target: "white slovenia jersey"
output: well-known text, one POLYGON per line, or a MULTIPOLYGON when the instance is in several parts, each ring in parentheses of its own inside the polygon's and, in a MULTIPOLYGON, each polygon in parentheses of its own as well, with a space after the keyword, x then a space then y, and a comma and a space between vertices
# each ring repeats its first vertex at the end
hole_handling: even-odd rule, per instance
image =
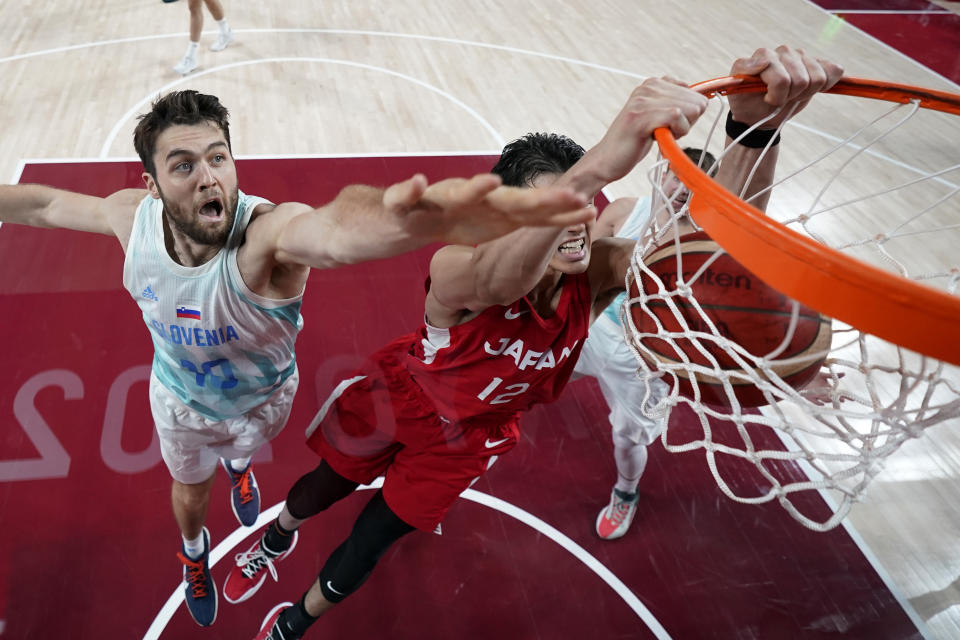
MULTIPOLYGON (((638 240, 640 233, 650 217, 651 198, 648 196, 643 198, 639 198, 630 213, 617 232, 615 237, 638 240)), ((626 291, 617 296, 613 302, 605 308, 604 314, 618 325, 621 325, 620 315, 622 306, 626 299, 626 291)))
POLYGON ((199 267, 186 267, 175 262, 167 253, 164 241, 162 201, 148 196, 138 205, 124 264, 123 284, 140 307, 155 347, 153 370, 159 380, 185 404, 206 417, 218 420, 240 416, 263 402, 296 370, 294 343, 303 323, 300 311, 302 296, 281 300, 268 299, 253 293, 242 280, 237 263, 237 254, 255 207, 268 201, 239 193, 235 220, 225 245, 215 257, 199 267))

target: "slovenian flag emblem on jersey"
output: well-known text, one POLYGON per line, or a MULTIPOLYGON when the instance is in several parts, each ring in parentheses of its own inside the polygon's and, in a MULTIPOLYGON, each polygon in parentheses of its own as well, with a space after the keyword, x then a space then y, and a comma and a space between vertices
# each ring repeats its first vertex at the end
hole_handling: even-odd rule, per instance
POLYGON ((201 320, 201 312, 197 309, 192 308, 185 306, 180 306, 176 308, 176 314, 177 318, 186 318, 196 320, 201 320))

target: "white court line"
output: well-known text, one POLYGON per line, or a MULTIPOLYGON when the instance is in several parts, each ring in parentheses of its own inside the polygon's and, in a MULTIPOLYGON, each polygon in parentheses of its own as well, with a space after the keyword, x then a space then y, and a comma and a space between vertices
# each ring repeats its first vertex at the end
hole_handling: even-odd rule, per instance
POLYGON ((185 76, 167 84, 145 97, 128 110, 115 125, 108 135, 101 149, 100 157, 106 158, 113 143, 121 128, 143 108, 150 101, 161 94, 181 84, 192 82, 194 79, 228 69, 272 63, 298 63, 305 62, 340 65, 374 71, 405 80, 429 90, 445 98, 471 115, 486 129, 500 147, 504 147, 505 141, 491 124, 474 109, 448 92, 415 77, 378 66, 337 59, 308 57, 278 57, 236 62, 218 66, 185 76))
MULTIPOLYGON (((501 150, 497 149, 482 149, 480 150, 444 150, 417 152, 380 152, 293 154, 249 154, 235 155, 234 160, 276 160, 299 159, 338 159, 343 158, 418 157, 477 156, 500 156, 501 150)), ((23 169, 23 165, 32 164, 108 163, 115 162, 141 162, 138 156, 123 157, 117 156, 111 156, 106 158, 97 157, 55 158, 31 158, 22 160, 18 170, 14 175, 17 180, 23 169)))
POLYGON ((18 184, 21 177, 27 161, 21 159, 18 163, 11 180, 10 184, 18 184))
POLYGON ((488 149, 484 150, 450 151, 445 150, 416 152, 373 152, 351 153, 327 153, 305 154, 274 154, 244 155, 234 156, 238 160, 275 160, 298 159, 330 159, 353 158, 374 158, 431 157, 468 156, 497 156, 501 155, 501 149, 488 149))
MULTIPOLYGON (((877 44, 910 62, 924 71, 932 74, 938 77, 945 82, 960 90, 960 85, 949 78, 926 66, 899 50, 851 23, 845 22, 846 25, 857 30, 861 34, 865 37, 870 39, 877 44)), ((835 18, 837 17, 825 9, 816 4, 814 0, 803 0, 808 4, 825 14, 835 18)))
MULTIPOLYGON (((484 493, 468 488, 460 497, 483 505, 512 517, 536 530, 546 538, 554 541, 578 559, 614 590, 643 621, 659 640, 670 640, 670 636, 655 617, 626 585, 603 564, 571 539, 540 519, 514 505, 484 493)), ((210 552, 210 564, 211 568, 225 555, 278 516, 283 504, 279 503, 261 513, 253 527, 237 528, 210 552)), ((165 603, 144 636, 143 640, 157 640, 174 613, 183 601, 185 583, 180 583, 165 603)), ((384 479, 378 478, 372 484, 358 487, 357 491, 380 488, 384 479)))
POLYGON ((114 162, 114 163, 135 161, 139 162, 139 157, 134 156, 128 157, 122 157, 117 156, 108 158, 88 157, 75 157, 69 158, 65 157, 59 158, 31 158, 21 161, 23 164, 38 164, 83 163, 105 163, 114 162))
MULTIPOLYGON (((11 180, 9 184, 18 184, 22 175, 22 173, 25 167, 26 161, 20 159, 18 163, 11 180)), ((4 630, 0 626, 0 634, 4 630)), ((0 222, 0 228, 2 228, 2 222, 0 222)))
MULTIPOLYGON (((477 120, 494 138, 502 148, 506 143, 502 137, 485 118, 473 109, 452 95, 434 86, 410 76, 379 67, 335 59, 295 57, 291 58, 274 58, 233 63, 213 68, 181 78, 162 87, 155 93, 144 98, 120 118, 110 132, 101 149, 100 158, 107 159, 109 151, 124 124, 130 119, 154 97, 190 78, 197 77, 233 67, 280 61, 288 62, 293 61, 326 62, 374 70, 399 77, 425 87, 460 106, 477 120)), ((920 175, 926 175, 928 172, 867 148, 865 153, 920 175)), ((265 158, 334 157, 376 157, 381 154, 357 154, 353 156, 346 154, 315 154, 317 155, 263 156, 265 158)), ((837 142, 841 139, 814 128, 790 120, 785 124, 837 142)), ((956 186, 940 177, 933 180, 952 188, 956 186)), ((611 201, 605 187, 601 192, 611 201)), ((423 155, 436 155, 425 151, 423 155)), ((493 155, 500 155, 497 150, 493 155)))
POLYGON ((903 15, 937 14, 950 15, 956 15, 952 12, 941 8, 934 10, 857 10, 831 9, 827 12, 834 14, 874 14, 903 15))
MULTIPOLYGON (((268 34, 281 33, 352 35, 367 37, 371 36, 404 39, 422 40, 498 50, 548 59, 596 69, 643 80, 648 76, 573 58, 526 49, 488 43, 426 35, 364 30, 349 30, 306 28, 266 29, 235 29, 234 33, 264 33, 268 34)), ((72 45, 37 51, 0 58, 0 63, 88 48, 167 38, 184 38, 189 33, 177 33, 146 36, 139 36, 72 45)), ((216 31, 206 31, 206 36, 216 35, 216 31)))
MULTIPOLYGON (((922 170, 885 154, 876 151, 871 148, 867 148, 864 153, 886 162, 890 164, 917 174, 921 176, 928 176, 932 171, 922 170)), ((812 134, 820 136, 835 143, 843 142, 844 138, 823 132, 803 124, 788 122, 797 128, 812 134)), ((958 185, 948 180, 941 177, 932 177, 933 181, 952 189, 958 188, 958 185)), ((851 142, 847 142, 845 146, 858 150, 863 150, 864 146, 851 142)))
MULTIPOLYGON (((933 638, 923 619, 917 612, 909 600, 901 591, 876 555, 849 519, 849 515, 840 521, 847 533, 873 568, 920 633, 925 638, 933 638)), ((795 460, 809 479, 822 475, 814 469, 806 459, 800 458, 795 460)), ((801 450, 797 443, 783 436, 778 429, 772 429, 788 451, 797 452, 801 450)), ((833 496, 824 489, 816 489, 821 497, 831 510, 835 513, 838 505, 833 496)), ((808 452, 811 448, 801 433, 796 432, 792 435, 799 440, 803 440, 808 452)), ((768 415, 769 409, 760 407, 761 414, 768 415)))
MULTIPOLYGON (((573 58, 502 45, 495 45, 482 42, 432 36, 363 30, 345 30, 302 28, 290 29, 234 29, 239 33, 286 33, 378 36, 431 41, 499 50, 525 55, 560 61, 645 80, 647 76, 612 67, 591 63, 573 58)), ((32 57, 79 49, 161 38, 182 37, 185 33, 123 38, 69 46, 16 55, 0 59, 0 63, 32 57)), ((880 40, 861 30, 856 29, 863 35, 873 40, 881 46, 910 61, 922 69, 939 77, 946 82, 960 89, 959 85, 880 40)), ((827 138, 832 137, 822 132, 788 121, 787 126, 797 126, 827 138)), ((810 0, 804 0, 824 13, 830 13, 810 0)), ((900 163, 896 163, 917 173, 924 173, 919 169, 900 163)), ((212 71, 212 69, 201 73, 185 76, 184 78, 196 77, 212 71)), ((111 132, 111 145, 118 132, 111 132)), ((137 114, 129 114, 124 117, 124 121, 132 117, 137 114)), ((497 139, 503 144, 500 134, 494 134, 497 139)), ((101 158, 106 158, 105 150, 101 150, 101 158)), ((207 35, 216 33, 210 30, 207 35)), ((176 82, 166 86, 174 86, 176 82)))
MULTIPOLYGON (((379 158, 383 157, 400 158, 406 157, 417 158, 421 157, 482 156, 496 156, 500 155, 500 150, 447 151, 442 150, 429 152, 375 152, 353 153, 311 154, 255 154, 234 156, 236 160, 336 159, 345 158, 379 158)), ((18 184, 27 164, 56 164, 140 162, 139 157, 119 157, 99 158, 91 157, 69 158, 39 158, 20 160, 9 184, 18 184)), ((614 199, 607 193, 606 187, 601 191, 610 203, 614 199)))

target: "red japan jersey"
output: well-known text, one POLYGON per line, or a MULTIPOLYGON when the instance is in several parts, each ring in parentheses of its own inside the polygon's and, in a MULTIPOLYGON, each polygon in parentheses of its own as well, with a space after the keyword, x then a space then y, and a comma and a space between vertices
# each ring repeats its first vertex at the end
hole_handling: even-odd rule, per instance
POLYGON ((424 325, 414 336, 405 359, 406 369, 443 417, 458 421, 481 416, 507 416, 525 410, 538 403, 552 402, 559 395, 569 379, 588 332, 592 301, 587 274, 563 275, 562 290, 555 314, 548 318, 540 317, 525 297, 510 305, 489 307, 467 323, 443 329, 424 325))

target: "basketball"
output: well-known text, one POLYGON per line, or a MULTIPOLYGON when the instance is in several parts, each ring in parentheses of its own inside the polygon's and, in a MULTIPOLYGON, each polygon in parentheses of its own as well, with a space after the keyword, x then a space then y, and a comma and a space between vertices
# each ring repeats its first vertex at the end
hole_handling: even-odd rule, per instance
MULTIPOLYGON (((740 405, 751 408, 768 404, 764 394, 747 378, 735 374, 744 372, 740 365, 712 334, 707 318, 720 334, 753 356, 762 357, 778 351, 771 359, 771 368, 784 382, 799 390, 816 376, 831 345, 831 320, 809 307, 800 304, 796 325, 785 347, 781 348, 790 331, 794 302, 766 284, 725 252, 713 257, 721 247, 702 231, 685 235, 652 251, 644 261, 656 278, 641 270, 639 286, 650 298, 633 302, 630 311, 635 327, 642 335, 640 353, 652 368, 664 368, 676 374, 680 393, 694 399, 694 384, 699 390, 702 403, 728 407, 730 402, 719 377, 700 372, 692 373, 685 367, 670 367, 686 360, 694 364, 731 372, 729 379, 740 405), (688 330, 698 335, 666 339, 655 337, 660 331, 681 333, 685 331, 678 316, 682 316, 688 330), (681 266, 683 281, 688 287, 686 296, 677 291, 678 262, 681 266), (677 314, 667 304, 665 292, 676 305, 677 314)), ((640 298, 635 280, 630 286, 630 298, 640 298)))

